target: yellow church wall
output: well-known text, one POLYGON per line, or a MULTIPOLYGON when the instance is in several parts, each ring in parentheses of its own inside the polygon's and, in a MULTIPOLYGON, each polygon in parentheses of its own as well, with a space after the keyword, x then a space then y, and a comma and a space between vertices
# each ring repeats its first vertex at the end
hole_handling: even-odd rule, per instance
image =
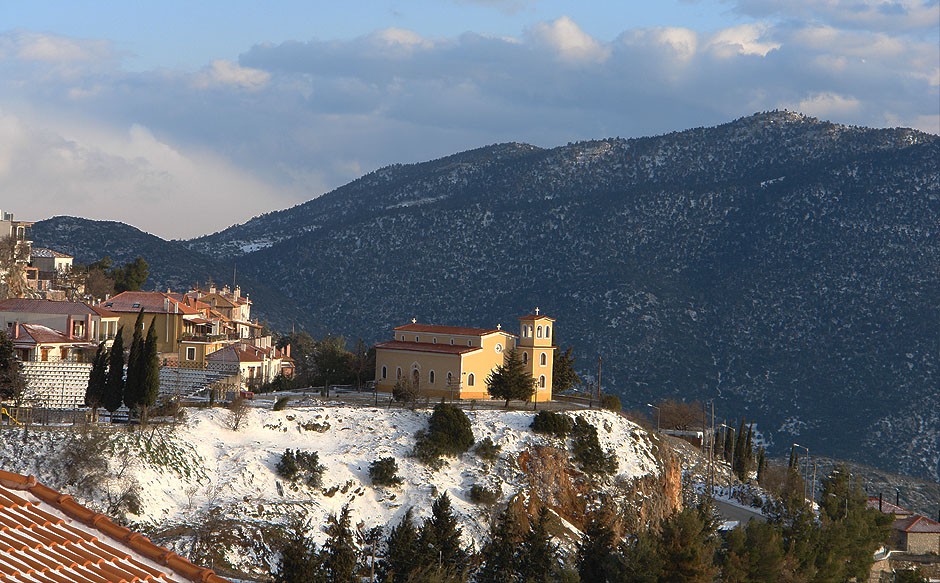
POLYGON ((397 380, 397 370, 401 369, 403 375, 412 375, 414 370, 418 370, 420 379, 418 386, 419 394, 423 396, 449 396, 451 389, 447 383, 447 372, 451 373, 454 379, 459 378, 461 367, 461 354, 433 353, 378 348, 376 352, 376 386, 379 391, 391 392, 397 380), (430 381, 430 371, 434 371, 434 383, 430 381), (386 378, 382 376, 382 366, 386 367, 386 378))

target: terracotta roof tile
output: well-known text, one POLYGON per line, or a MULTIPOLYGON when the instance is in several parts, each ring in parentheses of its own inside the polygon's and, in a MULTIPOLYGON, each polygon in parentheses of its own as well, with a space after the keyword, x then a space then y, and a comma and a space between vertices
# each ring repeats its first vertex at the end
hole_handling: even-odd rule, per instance
POLYGON ((31 247, 30 254, 35 257, 52 258, 64 258, 73 259, 73 256, 47 248, 31 247))
POLYGON ((20 332, 18 337, 14 339, 14 344, 72 344, 80 341, 71 337, 59 331, 41 325, 31 324, 19 324, 20 332))
POLYGON ((58 301, 43 299, 11 298, 10 299, 0 300, 0 312, 16 312, 46 314, 79 315, 96 314, 94 308, 82 302, 64 301, 58 301))
POLYGON ((445 326, 413 323, 397 327, 393 330, 397 331, 438 334, 460 335, 467 336, 481 336, 501 332, 508 334, 509 333, 499 329, 490 329, 467 327, 445 326))
POLYGON ((95 513, 74 501, 71 497, 38 483, 36 479, 0 470, 0 581, 56 583, 109 583, 120 581, 131 583, 151 581, 173 582, 232 583, 208 569, 199 567, 165 548, 155 545, 144 536, 117 525, 105 516, 95 513))
POLYGON ((139 312, 142 307, 145 313, 158 313, 199 314, 198 310, 179 301, 170 294, 160 292, 128 291, 116 295, 101 304, 102 307, 113 312, 139 312))
POLYGON ((462 354, 481 350, 480 346, 467 346, 443 344, 424 343, 397 341, 388 341, 376 345, 377 349, 399 350, 413 352, 427 352, 451 354, 462 354))
POLYGON ((920 515, 915 515, 911 517, 896 520, 893 526, 896 530, 900 530, 909 533, 940 533, 940 523, 920 515))

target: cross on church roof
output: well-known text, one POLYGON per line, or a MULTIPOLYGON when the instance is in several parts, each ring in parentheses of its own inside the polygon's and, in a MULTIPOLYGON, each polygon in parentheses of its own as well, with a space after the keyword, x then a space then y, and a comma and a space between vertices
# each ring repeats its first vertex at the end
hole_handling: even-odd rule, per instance
POLYGON ((540 311, 539 307, 536 307, 535 310, 535 314, 538 315, 539 315, 540 311))
POLYGON ((501 330, 501 324, 497 324, 497 330, 501 330))
POLYGON ((412 318, 411 322, 414 324, 417 323, 417 319, 416 318, 412 318))

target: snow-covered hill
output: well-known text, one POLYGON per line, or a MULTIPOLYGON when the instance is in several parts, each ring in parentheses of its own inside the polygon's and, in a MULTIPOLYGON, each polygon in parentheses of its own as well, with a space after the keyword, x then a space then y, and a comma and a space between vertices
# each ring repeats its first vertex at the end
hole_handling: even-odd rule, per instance
POLYGON ((283 526, 295 517, 310 521, 310 536, 320 544, 326 539, 320 528, 328 516, 349 503, 354 521, 365 528, 397 523, 406 510, 413 507, 419 520, 428 514, 434 497, 447 492, 461 521, 467 542, 481 548, 493 507, 474 503, 467 496, 474 483, 501 492, 501 504, 519 493, 529 507, 534 496, 554 510, 575 535, 585 511, 603 497, 613 497, 622 505, 634 503, 638 515, 650 519, 679 505, 678 472, 656 438, 617 414, 601 411, 577 411, 597 428, 602 447, 617 454, 617 475, 593 481, 576 471, 561 440, 535 434, 529 427, 534 414, 530 411, 467 411, 477 442, 488 437, 501 448, 497 460, 491 463, 470 452, 435 471, 408 455, 415 444, 415 433, 427 426, 430 411, 328 406, 278 411, 253 407, 236 432, 231 427, 229 411, 222 409, 189 410, 186 423, 134 431, 103 429, 89 435, 76 434, 70 429, 31 431, 24 441, 15 431, 0 434, 0 468, 35 474, 47 484, 84 498, 84 502, 107 511, 131 483, 137 485, 141 505, 126 516, 159 541, 194 559, 258 575, 268 571, 277 557, 272 551, 283 526), (277 464, 286 449, 317 452, 325 468, 321 489, 288 483, 276 473, 277 464), (94 489, 82 483, 80 464, 91 462, 66 453, 74 441, 107 453, 110 474, 94 489), (396 458, 403 486, 391 488, 372 487, 368 464, 387 455, 396 458), (551 467, 551 459, 564 459, 562 466, 551 467), (673 487, 658 485, 666 479, 673 487))

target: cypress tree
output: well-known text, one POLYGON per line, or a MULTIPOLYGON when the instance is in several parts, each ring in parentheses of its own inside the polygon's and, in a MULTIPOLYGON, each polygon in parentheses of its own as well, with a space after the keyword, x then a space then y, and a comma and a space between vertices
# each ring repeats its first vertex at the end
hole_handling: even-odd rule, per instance
POLYGON ((149 408, 155 405, 159 394, 160 380, 159 373, 160 369, 157 348, 157 336, 155 328, 155 317, 153 317, 150 324, 140 357, 141 367, 141 391, 138 403, 141 413, 141 422, 146 423, 149 408))
POLYGON ((142 307, 135 320, 133 336, 127 361, 127 370, 123 400, 124 404, 132 411, 136 409, 140 403, 142 391, 142 378, 143 374, 141 357, 144 346, 143 332, 144 324, 144 312, 142 307))
POLYGON ((535 390, 535 380, 525 368, 515 349, 510 349, 507 354, 504 364, 497 366, 486 379, 487 390, 491 397, 505 399, 505 405, 508 409, 510 400, 527 400, 531 398, 535 390))
POLYGON ((387 551, 384 558, 379 562, 378 569, 379 582, 403 581, 407 581, 411 573, 418 565, 418 532, 413 519, 413 510, 409 508, 399 524, 391 529, 386 540, 387 551))
POLYGON ((758 483, 762 483, 765 476, 766 466, 766 453, 764 447, 760 446, 757 452, 757 479, 758 483))
MULTIPOLYGON (((520 557, 518 546, 520 536, 519 529, 510 511, 507 509, 502 512, 491 526, 489 538, 481 553, 483 564, 475 580, 479 583, 513 583, 517 581, 516 573, 520 557)), ((521 554, 525 553, 524 549, 521 554)))
POLYGON ((108 363, 108 369, 105 387, 105 393, 101 403, 110 413, 114 413, 121 406, 124 395, 124 356, 122 335, 123 327, 122 327, 115 338, 110 351, 108 363))
POLYGON ((319 555, 316 551, 315 545, 308 540, 305 533, 306 526, 297 521, 292 523, 289 527, 285 542, 280 549, 281 555, 277 571, 274 575, 274 583, 326 583, 327 579, 323 570, 319 555))
POLYGON ((705 515, 712 510, 706 508, 686 508, 672 516, 663 523, 661 537, 663 568, 661 581, 681 581, 691 583, 711 583, 716 573, 714 562, 715 546, 713 524, 705 515))
POLYGON ((350 511, 347 503, 342 508, 339 516, 332 514, 328 517, 326 531, 328 538, 323 550, 323 564, 331 582, 338 583, 355 583, 357 579, 356 572, 359 558, 351 526, 350 511))
POLYGON ((747 462, 745 448, 747 437, 745 431, 746 427, 744 418, 742 418, 735 440, 734 451, 734 472, 740 480, 744 480, 746 473, 746 466, 747 462))
POLYGON ((84 404, 91 409, 93 418, 97 420, 97 410, 101 405, 103 401, 106 389, 108 358, 108 352, 104 342, 101 342, 98 346, 89 377, 85 395, 84 404))
MULTIPOLYGON (((724 441, 723 453, 725 461, 731 462, 734 449, 735 441, 733 438, 729 439, 727 435, 724 441)), ((726 428, 726 432, 728 431, 726 428)))

